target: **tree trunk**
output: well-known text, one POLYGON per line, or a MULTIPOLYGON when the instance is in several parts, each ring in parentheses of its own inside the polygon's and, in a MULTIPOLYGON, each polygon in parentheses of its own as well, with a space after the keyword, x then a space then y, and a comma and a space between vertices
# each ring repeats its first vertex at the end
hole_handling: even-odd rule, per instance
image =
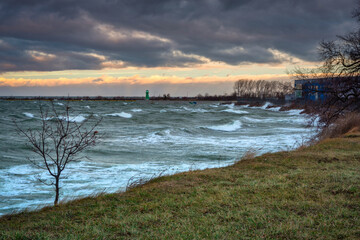
POLYGON ((55 190, 56 194, 55 196, 54 205, 57 205, 58 204, 59 196, 59 178, 58 176, 54 178, 56 179, 55 186, 55 190))

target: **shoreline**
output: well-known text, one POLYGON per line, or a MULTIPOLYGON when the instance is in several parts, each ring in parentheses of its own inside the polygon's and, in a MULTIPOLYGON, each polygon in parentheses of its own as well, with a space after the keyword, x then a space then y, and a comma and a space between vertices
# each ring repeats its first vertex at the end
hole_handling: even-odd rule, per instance
MULTIPOLYGON (((267 152, 274 152, 275 150, 273 149, 277 149, 276 151, 280 151, 284 149, 288 149, 293 146, 295 146, 296 142, 285 145, 284 142, 288 142, 284 140, 282 144, 278 145, 276 143, 274 144, 270 144, 271 145, 269 148, 269 144, 266 144, 267 146, 264 148, 268 149, 267 152), (275 146, 276 145, 278 146, 275 146), (272 149, 274 150, 271 150, 272 149)), ((238 109, 234 111, 232 111, 234 106, 234 104, 229 102, 222 102, 225 104, 233 104, 230 106, 222 106, 224 107, 219 110, 215 110, 222 112, 221 109, 231 110, 230 112, 231 116, 239 117, 244 115, 243 111, 238 109), (236 115, 240 113, 241 115, 236 115)), ((216 127, 224 127, 224 126, 228 128, 230 127, 237 128, 233 122, 234 121, 230 121, 227 125, 225 124, 211 124, 208 126, 216 127)), ((249 147, 251 147, 246 144, 244 144, 248 147, 244 148, 243 146, 245 145, 239 146, 241 148, 242 146, 245 150, 237 150, 240 152, 235 156, 234 154, 234 160, 238 158, 243 152, 244 151, 249 147)), ((249 124, 249 121, 251 121, 251 118, 244 118, 244 124, 249 124)), ((192 108, 187 108, 186 112, 190 112, 194 109, 192 108)), ((262 145, 258 148, 263 148, 263 146, 266 143, 260 143, 257 145, 262 145)), ((214 132, 214 134, 219 134, 213 131, 219 131, 219 128, 216 130, 210 130, 214 132)), ((226 132, 227 131, 234 131, 236 130, 231 130, 225 129, 225 134, 226 132)), ((169 101, 168 104, 173 104, 174 102, 169 101)), ((181 171, 187 171, 190 169, 188 168, 183 170, 181 171)), ((266 136, 264 142, 271 140, 265 140, 267 139, 266 136)), ((219 103, 216 103, 217 106, 220 106, 219 103)), ((299 117, 299 118, 303 119, 305 116, 301 117, 299 117)), ((223 149, 219 149, 220 152, 224 150, 223 149)), ((287 138, 285 139, 289 138, 286 136, 282 139, 287 138)), ((30 118, 33 118, 35 116, 30 116, 30 118)), ((295 115, 294 113, 294 118, 296 118, 298 117, 295 117, 296 113, 295 115)), ((101 103, 99 103, 99 106, 101 106, 101 103)), ((133 107, 129 107, 130 110, 133 107)), ((212 109, 217 109, 213 107, 212 107, 212 109)), ((168 156, 168 158, 171 158, 171 156, 168 156)), ((82 196, 82 197, 86 196, 86 194, 82 196)), ((199 106, 197 106, 201 108, 203 107, 199 106)), ((237 136, 233 136, 236 138, 237 138, 237 136)), ((215 165, 219 163, 214 163, 215 165)), ((203 103, 207 103, 209 102, 205 102, 203 103)), ((163 133, 161 132, 161 134, 165 134, 163 133)), ((262 142, 262 140, 260 140, 260 142, 262 142)), ((206 159, 203 161, 207 161, 206 159)), ((112 192, 114 191, 110 191, 108 192, 112 192)), ((23 205, 18 204, 21 206, 23 205)), ((184 109, 183 109, 184 111, 186 110, 184 109)), ((245 116, 247 114, 246 112, 245 116)), ((159 135, 160 137, 162 136, 160 135, 159 135)), ((274 138, 271 139, 274 140, 274 138)), ((210 156, 209 159, 211 159, 210 156)), ((34 205, 30 206, 33 207, 33 206, 34 205)), ((23 112, 22 115, 24 114, 23 112)), ((90 194, 93 192, 89 193, 90 194)), ((211 104, 210 102, 209 104, 211 104)), ((249 109, 248 111, 250 111, 249 109)), ((136 114, 135 112, 134 114, 136 114)), ((228 114, 227 112, 226 114, 228 114)), ((286 113, 285 115, 287 115, 286 113)), ((28 117, 27 115, 26 117, 28 117)), ((156 134, 155 136, 157 136, 156 134)), ((211 165, 213 165, 212 163, 211 165)), ((216 165, 215 167, 217 167, 216 165)), ((115 177, 114 179, 116 179, 115 177)), ((89 192, 88 190, 87 192, 89 192)), ((12 209, 14 209, 13 207, 12 209)), ((262 113, 262 110, 261 111, 262 113)), ((220 161, 219 162, 220 164, 220 161)), ((131 178, 131 175, 130 176, 131 178)))
POLYGON ((360 155, 360 132, 352 132, 340 138, 326 140, 316 145, 287 152, 268 153, 255 158, 247 157, 230 166, 219 168, 185 172, 153 179, 148 182, 123 193, 106 194, 98 196, 74 200, 55 207, 46 207, 36 211, 0 216, 0 237, 10 239, 14 237, 47 238, 114 238, 110 236, 119 236, 135 238, 181 238, 186 236, 192 238, 215 238, 220 235, 232 240, 240 237, 255 238, 262 236, 266 238, 325 238, 354 238, 360 234, 358 230, 360 208, 359 204, 360 190, 354 186, 359 183, 360 155), (62 225, 52 225, 53 221, 62 222, 62 225))

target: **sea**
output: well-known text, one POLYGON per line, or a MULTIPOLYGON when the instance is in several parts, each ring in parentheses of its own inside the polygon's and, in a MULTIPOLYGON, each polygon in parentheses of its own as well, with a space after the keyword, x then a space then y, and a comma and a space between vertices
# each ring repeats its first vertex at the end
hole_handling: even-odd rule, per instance
MULTIPOLYGON (((281 151, 286 151, 296 148, 316 133, 316 127, 309 125, 309 115, 300 114, 301 110, 279 111, 279 107, 267 108, 271 103, 267 103, 260 107, 239 106, 217 102, 204 102, 146 101, 54 101, 54 105, 60 113, 69 103, 71 121, 81 124, 92 115, 92 120, 83 125, 91 124, 98 119, 102 119, 96 130, 101 137, 95 146, 84 151, 83 158, 69 164, 63 172, 61 181, 60 200, 65 201, 101 193, 123 192, 129 184, 140 179, 148 179, 161 175, 168 175, 187 171, 228 166, 240 160, 246 151, 254 151, 258 154, 281 151)), ((49 101, 14 101, 0 100, 0 215, 21 211, 37 209, 52 204, 54 200, 54 188, 39 181, 39 179, 52 180, 46 170, 38 168, 29 161, 40 159, 28 148, 26 138, 16 131, 15 122, 23 129, 36 129, 41 125, 40 105, 49 106, 49 101)))

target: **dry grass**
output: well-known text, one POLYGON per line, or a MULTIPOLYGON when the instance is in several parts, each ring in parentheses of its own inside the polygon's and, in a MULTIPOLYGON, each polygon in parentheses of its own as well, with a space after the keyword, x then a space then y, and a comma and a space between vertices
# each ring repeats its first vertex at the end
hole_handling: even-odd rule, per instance
POLYGON ((167 170, 166 168, 165 170, 163 170, 158 173, 153 174, 151 177, 147 178, 134 176, 129 179, 126 186, 126 191, 130 190, 134 188, 139 187, 155 179, 162 177, 167 170))
POLYGON ((354 131, 354 129, 359 129, 360 127, 360 113, 347 113, 342 117, 338 119, 332 124, 323 128, 319 135, 319 139, 321 140, 329 138, 334 138, 339 137, 351 131, 354 131))
POLYGON ((244 153, 239 161, 252 159, 256 157, 256 156, 260 154, 257 153, 260 151, 254 148, 250 148, 246 150, 245 153, 244 153))

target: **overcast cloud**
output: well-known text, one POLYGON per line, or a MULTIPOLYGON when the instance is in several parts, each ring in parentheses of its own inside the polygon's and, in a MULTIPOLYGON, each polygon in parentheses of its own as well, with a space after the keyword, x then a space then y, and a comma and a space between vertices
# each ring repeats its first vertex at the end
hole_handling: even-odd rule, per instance
POLYGON ((356 22, 351 17, 352 10, 357 7, 357 0, 315 0, 311 1, 269 0, 200 0, 196 1, 190 0, 40 0, 1 0, 0 5, 0 72, 29 70, 42 71, 77 69, 100 69, 106 67, 124 67, 128 66, 151 67, 163 66, 174 67, 192 66, 210 61, 220 61, 232 65, 247 63, 281 63, 282 59, 276 56, 273 49, 307 61, 317 61, 316 47, 322 39, 332 39, 337 35, 354 30, 356 22))

